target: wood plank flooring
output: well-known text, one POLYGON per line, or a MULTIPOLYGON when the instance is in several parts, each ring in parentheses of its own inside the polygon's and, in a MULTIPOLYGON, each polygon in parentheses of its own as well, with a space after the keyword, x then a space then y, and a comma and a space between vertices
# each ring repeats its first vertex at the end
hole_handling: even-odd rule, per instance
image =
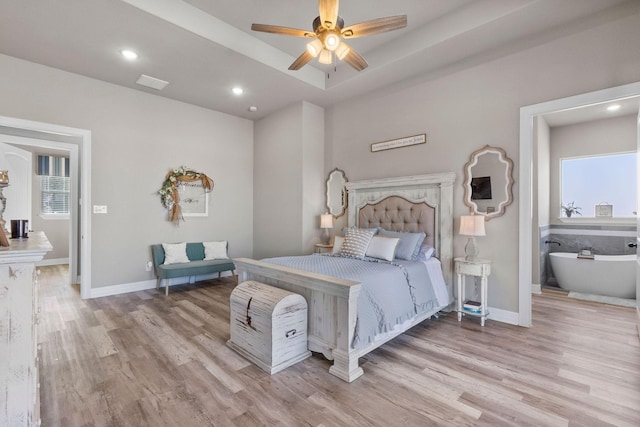
POLYGON ((361 359, 365 375, 350 385, 328 374, 329 362, 318 354, 271 377, 225 346, 229 333, 229 296, 235 282, 228 278, 172 288, 168 297, 155 290, 82 301, 76 287, 63 285, 67 267, 40 267, 39 283, 42 318, 39 328, 42 417, 44 426, 421 426, 433 425, 460 426, 640 426, 640 347, 633 309, 568 299, 564 293, 549 291, 533 296, 533 328, 522 328, 489 321, 483 329, 477 319, 464 319, 459 323, 453 313, 425 322, 361 359))

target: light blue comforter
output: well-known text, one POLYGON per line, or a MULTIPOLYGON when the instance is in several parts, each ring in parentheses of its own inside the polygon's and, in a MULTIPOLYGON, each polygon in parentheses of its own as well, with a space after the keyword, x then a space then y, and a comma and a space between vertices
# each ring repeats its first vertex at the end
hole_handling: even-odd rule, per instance
POLYGON ((262 261, 310 272, 362 282, 362 286, 357 305, 357 320, 352 347, 358 349, 366 346, 375 340, 377 336, 393 330, 395 326, 412 319, 418 315, 438 308, 437 300, 424 263, 400 260, 388 262, 372 258, 361 260, 324 254, 316 254, 307 256, 294 256, 263 259, 262 261))

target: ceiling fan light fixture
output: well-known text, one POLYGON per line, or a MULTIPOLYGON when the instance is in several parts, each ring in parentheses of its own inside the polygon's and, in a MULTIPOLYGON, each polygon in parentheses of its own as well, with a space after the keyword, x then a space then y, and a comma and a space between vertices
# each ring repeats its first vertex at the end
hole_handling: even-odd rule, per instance
POLYGON ((349 53, 350 49, 350 47, 345 43, 340 43, 338 47, 335 49, 335 53, 338 59, 343 60, 345 56, 349 53))
POLYGON ((325 48, 331 51, 335 50, 339 47, 340 43, 340 39, 339 35, 334 32, 329 32, 324 39, 324 44, 325 48))
POLYGON ((332 54, 331 50, 323 49, 319 57, 319 62, 323 64, 328 65, 332 63, 332 54))
POLYGON ((314 57, 316 57, 320 54, 323 49, 323 46, 321 41, 317 38, 314 39, 314 40, 307 44, 306 48, 309 53, 310 54, 314 57))

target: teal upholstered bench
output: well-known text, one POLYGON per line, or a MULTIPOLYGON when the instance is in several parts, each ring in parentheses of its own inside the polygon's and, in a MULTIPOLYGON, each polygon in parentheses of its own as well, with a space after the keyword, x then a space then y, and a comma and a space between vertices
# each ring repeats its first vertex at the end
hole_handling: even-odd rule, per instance
POLYGON ((168 264, 164 264, 165 254, 162 244, 155 244, 151 246, 154 267, 157 278, 156 288, 159 289, 164 279, 165 295, 168 295, 168 291, 171 279, 182 277, 192 277, 217 273, 219 278, 222 271, 231 271, 234 275, 235 265, 231 259, 222 259, 204 260, 205 254, 203 244, 200 242, 186 243, 186 254, 191 262, 168 264))

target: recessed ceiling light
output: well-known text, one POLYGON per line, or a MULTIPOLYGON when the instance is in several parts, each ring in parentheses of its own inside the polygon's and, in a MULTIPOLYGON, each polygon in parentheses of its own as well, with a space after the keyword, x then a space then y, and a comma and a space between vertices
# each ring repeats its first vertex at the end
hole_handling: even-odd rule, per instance
POLYGON ((129 49, 124 49, 120 51, 123 57, 129 60, 134 60, 138 58, 138 54, 134 51, 129 49))
POLYGON ((620 109, 621 107, 621 105, 619 104, 614 104, 607 107, 608 112, 609 111, 616 111, 620 109))
POLYGON ((244 91, 243 90, 241 87, 234 87, 232 90, 232 91, 235 95, 239 95, 243 94, 244 91))
POLYGON ((253 112, 255 112, 259 109, 255 106, 250 106, 248 109, 248 111, 253 112))

